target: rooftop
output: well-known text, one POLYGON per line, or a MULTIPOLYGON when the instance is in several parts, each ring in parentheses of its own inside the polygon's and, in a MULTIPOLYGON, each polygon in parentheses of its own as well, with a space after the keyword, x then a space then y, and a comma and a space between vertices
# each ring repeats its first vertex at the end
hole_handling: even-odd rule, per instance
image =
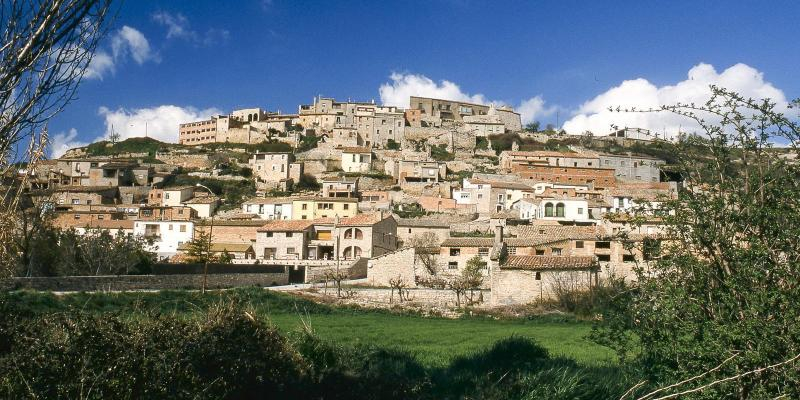
POLYGON ((504 265, 500 269, 508 269, 531 270, 535 271, 542 270, 593 270, 597 268, 595 256, 523 256, 509 255, 504 265))
POLYGON ((494 247, 494 238, 472 237, 460 237, 458 238, 449 238, 444 241, 441 245, 441 247, 494 247))
POLYGON ((344 153, 368 154, 372 154, 372 150, 368 148, 360 147, 342 147, 341 150, 344 153))
POLYGON ((450 222, 428 219, 406 218, 402 218, 397 220, 397 225, 405 227, 418 227, 441 228, 450 228, 450 222))

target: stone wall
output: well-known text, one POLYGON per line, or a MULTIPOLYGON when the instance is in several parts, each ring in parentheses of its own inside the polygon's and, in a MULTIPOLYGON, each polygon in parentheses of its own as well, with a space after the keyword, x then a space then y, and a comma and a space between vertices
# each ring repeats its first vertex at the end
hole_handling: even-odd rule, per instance
MULTIPOLYGON (((113 276, 77 276, 53 277, 13 278, 10 284, 10 289, 27 289, 47 291, 114 291, 147 290, 190 289, 198 289, 202 288, 203 274, 181 274, 179 275, 135 275, 113 276)), ((207 274, 207 288, 213 289, 252 286, 264 286, 284 285, 288 284, 288 272, 280 273, 251 273, 229 274, 207 274)))
POLYGON ((178 154, 156 153, 156 159, 167 164, 177 165, 187 169, 208 169, 212 167, 207 154, 178 154))
POLYGON ((368 283, 373 286, 389 286, 389 281, 398 277, 402 278, 408 287, 416 287, 415 278, 416 263, 415 250, 412 248, 404 248, 372 259, 369 261, 366 274, 368 283))
MULTIPOLYGON (((450 308, 458 306, 456 294, 452 290, 440 289, 416 288, 404 289, 404 299, 402 303, 396 289, 392 295, 392 289, 388 288, 353 288, 354 299, 359 302, 390 304, 418 304, 429 306, 444 308, 450 308)), ((477 301, 483 298, 483 302, 488 302, 490 295, 490 290, 475 290, 473 293, 473 300, 477 301)), ((462 297, 460 306, 463 306, 465 301, 462 297)))

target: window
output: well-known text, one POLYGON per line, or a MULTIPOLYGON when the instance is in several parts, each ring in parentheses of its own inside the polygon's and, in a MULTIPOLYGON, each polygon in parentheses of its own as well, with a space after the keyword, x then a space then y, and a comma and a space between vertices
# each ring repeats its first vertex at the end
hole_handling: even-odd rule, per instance
POLYGON ((165 193, 164 197, 165 199, 169 199, 169 193, 165 193))
POLYGON ((575 244, 575 248, 584 248, 584 242, 582 241, 576 241, 575 244))
POLYGON ((609 262, 610 260, 610 255, 606 254, 602 255, 597 255, 598 261, 605 262, 609 262))
POLYGON ((562 203, 558 203, 556 206, 556 217, 564 217, 565 215, 565 205, 562 203))
POLYGON ((508 254, 512 255, 516 255, 517 251, 517 247, 508 247, 508 254))
POLYGON ((172 231, 173 229, 173 225, 171 224, 168 225, 168 230, 172 231))
POLYGON ((349 210, 349 204, 344 204, 343 207, 344 210, 349 210))
POLYGON ((293 232, 286 232, 285 236, 286 238, 290 238, 293 237, 293 232))
POLYGON ((179 224, 179 231, 185 233, 186 231, 186 225, 181 224, 180 226, 179 224))
POLYGON ((273 237, 273 232, 266 232, 266 237, 273 237))
POLYGON ((610 249, 610 242, 606 241, 599 241, 595 243, 595 248, 600 249, 610 249))
POLYGON ((583 215, 583 208, 578 208, 577 210, 577 214, 582 215, 583 215))
POLYGON ((562 249, 560 248, 553 248, 551 249, 552 255, 558 255, 558 256, 562 255, 562 249))
POLYGON ((293 247, 287 247, 286 251, 288 255, 289 254, 295 254, 295 248, 293 247))
POLYGON ((459 256, 460 254, 460 248, 451 248, 450 251, 450 256, 459 256))
POLYGON ((545 250, 541 249, 536 249, 535 251, 535 255, 540 256, 545 255, 545 250))
POLYGON ((488 256, 489 252, 489 249, 487 248, 479 248, 478 251, 478 255, 481 256, 488 256))
POLYGON ((535 280, 541 280, 541 272, 537 271, 535 274, 535 280))
POLYGON ((661 249, 661 244, 660 240, 650 239, 648 238, 643 241, 643 256, 644 260, 651 260, 660 257, 661 249))
POLYGON ((553 209, 553 204, 551 203, 546 203, 545 206, 545 217, 552 217, 554 216, 553 209))
POLYGON ((80 204, 80 200, 75 198, 74 197, 71 201, 72 204, 80 204))
POLYGON ((303 210, 307 210, 307 204, 302 204, 301 209, 303 210))
POLYGON ((448 265, 448 269, 453 270, 458 269, 458 262, 454 262, 449 262, 448 265))
POLYGON ((80 215, 79 214, 75 214, 74 217, 74 219, 78 220, 80 219, 80 215))
POLYGON ((631 254, 623 254, 622 257, 622 261, 625 262, 635 262, 636 260, 635 256, 631 254))

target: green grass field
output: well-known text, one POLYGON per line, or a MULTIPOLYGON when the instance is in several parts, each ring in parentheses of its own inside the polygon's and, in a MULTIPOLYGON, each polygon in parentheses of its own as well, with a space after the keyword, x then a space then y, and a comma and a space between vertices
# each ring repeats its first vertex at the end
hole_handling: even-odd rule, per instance
POLYGON ((332 307, 289 295, 256 289, 240 289, 231 291, 207 293, 205 297, 196 292, 172 291, 153 293, 80 293, 60 296, 35 292, 18 292, 11 294, 14 306, 28 314, 63 312, 78 309, 93 312, 113 312, 134 318, 153 312, 174 314, 188 318, 200 317, 209 305, 217 301, 234 301, 248 305, 258 318, 264 318, 279 329, 290 334, 301 329, 304 323, 310 326, 320 338, 344 345, 361 343, 405 350, 415 355, 419 362, 428 367, 446 366, 454 357, 471 354, 489 347, 499 339, 515 336, 531 338, 546 348, 552 356, 561 356, 573 359, 585 366, 604 366, 614 364, 613 352, 586 339, 591 327, 590 323, 563 318, 559 320, 551 318, 497 320, 484 317, 468 317, 452 319, 401 314, 378 310, 366 310, 349 307, 332 307))

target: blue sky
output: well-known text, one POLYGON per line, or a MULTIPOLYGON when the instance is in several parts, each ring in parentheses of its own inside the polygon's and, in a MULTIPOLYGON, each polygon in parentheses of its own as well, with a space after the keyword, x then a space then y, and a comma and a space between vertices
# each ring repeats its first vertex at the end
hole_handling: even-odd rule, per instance
MULTIPOLYGON (((398 102, 409 90, 519 106, 528 101, 522 116, 560 125, 584 113, 585 123, 573 122, 574 129, 601 128, 588 122, 608 101, 652 102, 683 98, 690 85, 676 93, 663 87, 680 87, 680 81, 726 82, 742 91, 791 98, 800 97, 800 83, 796 78, 800 26, 795 20, 800 13, 800 2, 698 2, 597 2, 593 1, 507 2, 458 0, 390 2, 311 1, 301 2, 255 0, 238 2, 198 1, 128 1, 121 5, 110 36, 103 41, 92 75, 80 87, 77 100, 49 124, 58 146, 82 144, 106 135, 111 124, 125 136, 144 136, 144 119, 152 137, 175 141, 178 120, 241 107, 258 107, 295 113, 298 104, 310 102, 316 94, 344 99, 398 102), (689 71, 696 67, 694 80, 686 78, 689 71), (389 84, 389 89, 382 94, 379 87, 389 84)), ((669 122, 657 121, 650 125, 668 128, 669 122)))

